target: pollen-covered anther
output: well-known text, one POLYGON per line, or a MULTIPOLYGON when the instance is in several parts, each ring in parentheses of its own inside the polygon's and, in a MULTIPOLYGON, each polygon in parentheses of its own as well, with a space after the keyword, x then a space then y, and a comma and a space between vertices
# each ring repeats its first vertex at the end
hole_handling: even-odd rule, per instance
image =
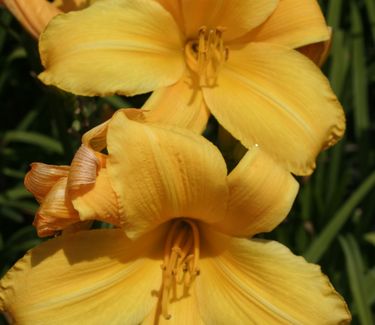
POLYGON ((224 45, 223 34, 225 28, 221 27, 213 28, 208 28, 204 26, 199 29, 198 38, 199 39, 190 41, 186 44, 185 49, 186 61, 191 70, 198 74, 200 86, 215 86, 217 82, 217 76, 221 67, 226 60, 227 62, 229 55, 229 49, 224 45))
POLYGON ((164 260, 162 265, 163 279, 161 293, 161 310, 162 316, 166 319, 170 319, 171 316, 168 312, 168 305, 169 305, 171 289, 175 288, 178 286, 183 286, 186 293, 191 286, 196 276, 199 275, 199 270, 198 266, 200 250, 199 231, 195 222, 187 219, 179 219, 174 221, 169 231, 165 245, 164 254, 164 260))

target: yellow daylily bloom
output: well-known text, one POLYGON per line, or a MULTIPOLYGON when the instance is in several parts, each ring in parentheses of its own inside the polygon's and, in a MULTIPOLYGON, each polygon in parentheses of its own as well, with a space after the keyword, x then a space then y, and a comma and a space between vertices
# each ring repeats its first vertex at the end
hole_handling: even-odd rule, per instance
MULTIPOLYGON (((117 184, 117 180, 123 180, 123 175, 117 175, 125 165, 121 157, 125 154, 125 161, 131 156, 141 159, 131 166, 143 165, 144 154, 137 151, 133 144, 127 149, 109 145, 107 149, 109 155, 100 152, 107 147, 107 142, 110 137, 123 137, 122 127, 116 126, 120 118, 127 126, 126 135, 132 125, 135 130, 135 135, 140 133, 141 125, 150 128, 146 112, 141 110, 124 109, 117 112, 113 118, 89 131, 82 137, 82 145, 75 155, 70 166, 57 166, 40 163, 32 163, 30 172, 25 176, 25 186, 35 197, 40 204, 34 223, 40 237, 50 236, 61 230, 80 221, 95 220, 102 220, 113 224, 117 226, 126 224, 128 234, 132 233, 132 228, 129 224, 129 220, 136 219, 141 215, 134 216, 128 210, 125 214, 120 202, 139 201, 141 194, 144 199, 151 200, 153 196, 161 196, 160 191, 151 193, 147 199, 146 192, 131 191, 124 195, 123 182, 117 184), (109 126, 115 130, 108 135, 109 126)), ((216 197, 221 197, 229 191, 227 180, 225 164, 218 151, 214 146, 207 146, 206 140, 193 133, 194 145, 199 138, 202 148, 193 148, 202 152, 199 159, 193 155, 191 163, 200 163, 200 173, 211 178, 211 186, 212 190, 207 192, 204 203, 186 207, 185 215, 205 214, 206 209, 212 209, 211 214, 214 221, 222 215, 223 211, 227 210, 225 201, 220 205, 208 206, 206 201, 211 198, 213 203, 216 197), (219 163, 215 165, 211 162, 210 156, 216 156, 219 163), (218 181, 215 172, 222 176, 218 181)), ((289 180, 279 179, 287 187, 292 186, 293 190, 279 197, 278 190, 264 189, 268 197, 273 196, 273 200, 279 202, 280 208, 294 196, 297 190, 293 180, 285 170, 282 175, 288 175, 289 180)), ((148 174, 132 180, 128 177, 138 177, 142 174, 135 171, 125 172, 130 183, 142 183, 141 178, 152 178, 148 174)), ((163 141, 167 143, 172 141, 167 138, 175 133, 159 131, 158 136, 164 135, 163 141)), ((146 145, 147 139, 138 135, 137 146, 142 147, 146 145)), ((175 176, 167 172, 164 176, 164 182, 172 183, 175 176)), ((148 164, 149 170, 143 170, 148 173, 160 173, 155 166, 148 164)), ((261 162, 257 162, 253 168, 254 172, 267 162, 264 158, 261 162)), ((191 132, 177 129, 176 133, 185 132, 188 140, 192 137, 191 132)), ((177 148, 184 139, 180 137, 173 142, 177 148)), ((155 209, 154 214, 160 213, 156 209, 162 209, 163 205, 161 201, 155 209)), ((164 211, 160 215, 173 215, 178 212, 164 211)), ((239 233, 248 229, 242 224, 241 229, 235 230, 239 233)), ((268 230, 274 227, 271 216, 268 230)), ((182 178, 180 184, 188 189, 191 185, 185 185, 182 178)), ((194 194, 202 198, 202 189, 194 194)), ((228 177, 233 178, 237 174, 233 171, 228 177)), ((168 197, 172 197, 175 193, 164 193, 168 197)), ((258 230, 258 226, 252 225, 252 231, 258 230)), ((274 213, 270 207, 269 213, 272 217, 274 213)), ((230 222, 224 228, 231 229, 230 222)), ((254 159, 250 156, 242 161, 254 159)), ((180 169, 181 165, 177 165, 173 168, 180 169)), ((121 139, 112 143, 122 143, 121 139)), ((146 219, 142 218, 142 223, 146 224, 146 219)), ((289 211, 288 203, 284 208, 289 211)), ((198 180, 202 175, 196 175, 198 180)), ((164 186, 160 184, 159 189, 164 186)))
MULTIPOLYGON (((316 265, 308 264, 303 258, 294 256, 285 246, 272 241, 242 238, 271 230, 282 221, 290 210, 298 189, 298 184, 286 170, 277 164, 257 147, 252 148, 228 176, 222 156, 216 147, 199 135, 177 127, 146 123, 143 114, 132 110, 120 110, 112 119, 88 132, 83 138, 83 145, 95 154, 106 147, 105 167, 110 185, 116 194, 118 215, 122 229, 88 230, 62 236, 48 241, 33 249, 10 270, 0 282, 0 310, 18 324, 43 324, 52 322, 58 324, 257 324, 347 324, 350 320, 350 314, 345 303, 316 265)), ((82 220, 99 207, 91 200, 73 200, 73 205, 82 220)), ((93 178, 94 173, 81 173, 77 165, 69 168, 80 175, 72 178, 70 187, 79 188, 93 178)), ((37 194, 42 197, 47 188, 37 194)), ((98 173, 95 182, 101 177, 98 173)), ((102 206, 103 211, 110 209, 102 206)))
POLYGON ((28 32, 35 38, 39 38, 40 33, 43 31, 51 19, 58 14, 74 10, 78 10, 86 7, 96 0, 56 0, 51 3, 46 0, 3 0, 1 3, 5 5, 8 9, 17 19, 28 32))
POLYGON ((39 76, 42 81, 76 94, 91 96, 117 93, 129 96, 154 91, 143 108, 152 111, 150 120, 185 127, 200 132, 204 129, 210 113, 236 138, 249 148, 257 143, 269 154, 294 174, 305 175, 313 172, 316 157, 321 150, 334 144, 343 134, 345 127, 345 118, 342 108, 324 76, 314 63, 296 50, 312 44, 312 48, 304 51, 316 62, 320 61, 322 44, 330 39, 330 31, 325 22, 316 0, 227 0, 223 1, 209 0, 176 1, 172 0, 109 0, 95 4, 84 10, 55 17, 40 39, 40 52, 45 71, 39 76))

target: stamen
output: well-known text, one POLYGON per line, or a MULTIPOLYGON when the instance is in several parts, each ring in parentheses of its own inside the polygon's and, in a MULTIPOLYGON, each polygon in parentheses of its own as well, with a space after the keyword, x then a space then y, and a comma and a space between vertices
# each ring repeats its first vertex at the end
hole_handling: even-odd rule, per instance
POLYGON ((190 221, 191 220, 186 220, 186 221, 191 227, 192 228, 194 241, 193 254, 194 259, 193 260, 193 272, 199 272, 198 265, 200 250, 200 243, 199 232, 197 227, 195 223, 190 221))
POLYGON ((184 260, 187 255, 191 250, 194 243, 194 238, 191 236, 189 236, 183 248, 182 248, 179 262, 177 266, 178 269, 182 264, 184 260))
POLYGON ((208 29, 205 25, 199 29, 198 36, 198 40, 191 41, 186 44, 185 53, 187 63, 191 70, 197 73, 199 78, 199 86, 214 86, 217 82, 217 76, 222 65, 228 59, 229 49, 224 46, 223 36, 224 28, 220 27, 208 29))
POLYGON ((167 265, 169 261, 169 253, 171 249, 172 245, 173 236, 175 235, 176 229, 178 227, 179 223, 177 222, 175 222, 169 231, 166 242, 164 250, 164 260, 165 264, 162 265, 167 265))
POLYGON ((161 292, 161 314, 166 319, 172 318, 168 311, 168 306, 172 289, 175 289, 179 285, 184 287, 184 293, 187 294, 187 291, 191 286, 195 278, 199 273, 198 265, 200 253, 200 248, 199 231, 195 222, 187 219, 177 219, 172 225, 169 231, 165 245, 164 254, 164 259, 162 267, 163 276, 163 280, 161 292))

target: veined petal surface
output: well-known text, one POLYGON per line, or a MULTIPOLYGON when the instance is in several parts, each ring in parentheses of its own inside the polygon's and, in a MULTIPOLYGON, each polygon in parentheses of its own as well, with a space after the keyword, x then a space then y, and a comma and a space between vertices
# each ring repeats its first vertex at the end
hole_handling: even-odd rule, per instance
POLYGON ((45 0, 3 0, 4 5, 6 6, 22 25, 33 37, 37 39, 42 31, 43 31, 51 19, 58 14, 62 12, 52 4, 45 0))
POLYGON ((39 45, 42 63, 46 70, 39 77, 46 84, 53 85, 75 94, 91 96, 98 95, 107 95, 115 93, 130 95, 148 92, 155 89, 172 84, 181 77, 185 68, 179 30, 173 18, 161 5, 154 1, 144 0, 107 0, 97 2, 86 9, 58 16, 52 21, 41 37, 39 45))
POLYGON ((147 115, 147 121, 153 123, 164 123, 192 130, 201 133, 205 128, 210 114, 203 99, 202 93, 198 86, 194 85, 192 79, 187 76, 175 84, 168 87, 162 88, 154 91, 142 108, 150 111, 147 115))
POLYGON ((340 324, 349 324, 351 317, 344 300, 337 294, 326 276, 322 274, 319 266, 307 263, 302 257, 295 256, 284 246, 276 242, 270 241, 233 238, 211 231, 206 227, 201 227, 203 231, 202 249, 204 254, 200 260, 200 276, 195 285, 199 308, 204 322, 210 324, 304 324, 308 325, 325 324, 335 325, 340 324))
POLYGON ((54 185, 45 197, 42 202, 39 209, 37 211, 33 225, 35 226, 40 237, 51 236, 70 225, 79 221, 79 217, 77 212, 73 206, 67 190, 67 178, 62 176, 54 185))
POLYGON ((278 162, 282 163, 288 170, 297 175, 311 174, 315 166, 315 158, 321 150, 334 144, 342 137, 345 127, 345 118, 343 110, 332 90, 327 80, 316 65, 297 51, 273 44, 261 43, 252 43, 239 50, 232 50, 228 61, 221 71, 218 77, 218 87, 209 87, 203 88, 204 97, 211 112, 228 131, 248 148, 256 144, 278 162))
POLYGON ((279 4, 271 16, 261 25, 236 41, 237 43, 258 42, 268 42, 282 45, 293 48, 301 47, 305 45, 322 41, 328 40, 330 36, 330 32, 318 3, 316 0, 279 0, 279 4))
POLYGON ((268 18, 275 9, 279 0, 265 0, 261 1, 253 0, 211 0, 189 1, 180 1, 179 6, 175 4, 178 1, 170 0, 159 0, 174 16, 177 21, 179 21, 179 25, 184 27, 185 34, 187 39, 197 37, 199 29, 203 26, 210 28, 225 27, 224 38, 228 40, 241 36, 262 23, 268 18))
POLYGON ((277 164, 267 155, 261 151, 257 146, 249 150, 232 172, 228 175, 229 195, 227 214, 225 218, 215 225, 221 232, 234 236, 249 237, 262 232, 267 232, 273 230, 281 221, 285 219, 291 208, 298 191, 299 186, 297 182, 290 173, 281 166, 277 164))
POLYGON ((153 291, 159 291, 161 280, 160 264, 162 259, 163 243, 162 239, 166 232, 159 230, 135 241, 128 240, 121 229, 83 231, 72 235, 64 235, 44 243, 32 250, 12 268, 0 282, 0 310, 6 310, 17 324, 48 324, 52 322, 56 324, 138 324, 142 322, 157 302, 157 298, 153 291))
POLYGON ((135 237, 172 218, 185 217, 202 220, 208 223, 212 223, 222 218, 225 212, 227 200, 226 165, 220 153, 215 146, 202 137, 187 130, 159 125, 149 125, 128 120, 121 110, 112 119, 109 125, 107 138, 109 156, 107 162, 107 166, 111 181, 117 195, 119 207, 128 236, 135 237))
POLYGON ((64 177, 68 177, 70 167, 68 166, 49 165, 42 163, 31 163, 31 170, 26 174, 24 182, 25 187, 35 196, 36 200, 40 203, 42 202, 44 198, 55 184, 59 180, 64 177))
POLYGON ((97 174, 101 167, 101 163, 100 159, 96 156, 95 152, 85 145, 81 145, 75 154, 71 164, 68 179, 68 187, 70 191, 78 189, 95 183, 97 174))

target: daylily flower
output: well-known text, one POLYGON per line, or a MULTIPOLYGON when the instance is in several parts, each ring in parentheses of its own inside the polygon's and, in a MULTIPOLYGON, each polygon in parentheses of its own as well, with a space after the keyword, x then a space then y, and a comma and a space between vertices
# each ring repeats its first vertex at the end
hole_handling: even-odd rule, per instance
POLYGON ((40 48, 42 62, 46 70, 40 75, 42 81, 76 94, 91 96, 98 95, 123 94, 128 96, 154 91, 143 109, 152 110, 151 120, 186 127, 199 132, 204 129, 210 113, 236 138, 249 148, 257 144, 290 171, 299 175, 310 174, 314 169, 316 156, 321 150, 334 144, 343 134, 345 127, 344 113, 327 80, 313 62, 294 49, 300 49, 320 61, 324 52, 324 42, 330 40, 330 31, 325 22, 316 0, 224 0, 187 0, 183 1, 167 0, 109 0, 95 4, 84 10, 55 17, 41 37, 40 48), (312 44, 312 48, 303 48, 312 44))
POLYGON ((43 31, 51 19, 59 13, 66 12, 73 10, 78 10, 86 7, 96 0, 56 0, 51 3, 46 0, 3 0, 1 3, 5 5, 8 9, 17 19, 28 32, 35 38, 39 38, 40 33, 43 31))
MULTIPOLYGON (((243 238, 271 230, 284 219, 290 209, 299 186, 292 176, 257 147, 252 148, 228 176, 224 160, 216 147, 202 137, 187 130, 132 120, 127 117, 128 109, 116 113, 111 120, 86 134, 84 143, 88 150, 100 151, 106 146, 107 150, 105 167, 99 170, 97 180, 102 177, 101 170, 106 169, 105 177, 113 188, 121 229, 87 230, 55 238, 32 250, 11 269, 0 282, 0 309, 18 324, 42 324, 48 322, 59 324, 281 324, 347 324, 351 319, 345 303, 332 287, 318 266, 306 263, 303 258, 294 256, 287 248, 277 242, 243 238)), ((72 203, 82 220, 95 213, 105 214, 111 209, 92 200, 78 199, 72 203)), ((98 192, 97 199, 108 194, 95 184, 85 193, 98 192)), ((90 163, 85 175, 92 175, 93 168, 90 163)))

